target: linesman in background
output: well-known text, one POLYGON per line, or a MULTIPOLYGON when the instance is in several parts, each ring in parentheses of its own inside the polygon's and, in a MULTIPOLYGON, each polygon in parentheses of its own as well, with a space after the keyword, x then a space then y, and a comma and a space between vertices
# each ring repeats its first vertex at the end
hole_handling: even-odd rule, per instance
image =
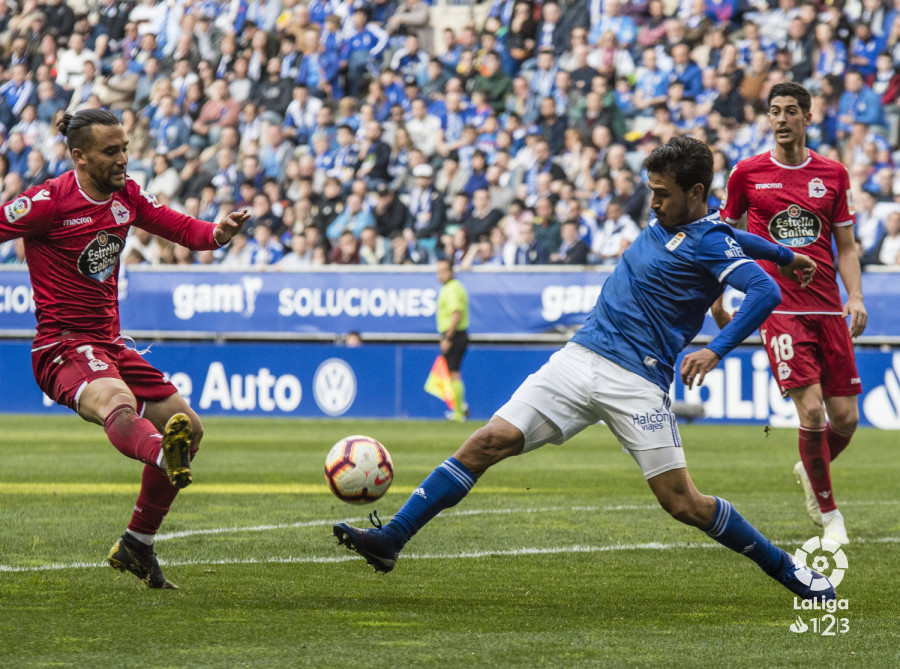
POLYGON ((465 399, 464 385, 460 373, 460 366, 468 345, 468 335, 469 317, 468 296, 465 288, 459 280, 455 278, 451 260, 439 260, 437 266, 437 277, 443 285, 438 295, 437 308, 437 330, 441 334, 440 347, 441 353, 447 362, 455 405, 455 410, 447 413, 447 418, 456 422, 464 422, 469 412, 465 399))

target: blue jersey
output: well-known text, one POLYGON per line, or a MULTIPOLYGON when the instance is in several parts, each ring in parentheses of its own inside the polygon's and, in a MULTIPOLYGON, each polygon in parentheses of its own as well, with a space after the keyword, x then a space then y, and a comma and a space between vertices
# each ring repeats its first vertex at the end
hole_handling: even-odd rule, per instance
MULTIPOLYGON (((732 228, 721 221, 717 211, 701 219, 670 230, 652 220, 627 250, 604 286, 595 306, 584 325, 573 337, 573 341, 589 348, 668 391, 673 381, 675 358, 693 339, 702 327, 706 311, 722 292, 725 282, 745 290, 749 299, 754 292, 755 309, 746 304, 708 347, 722 357, 755 329, 780 300, 780 290, 745 253, 732 228)), ((760 246, 766 255, 773 254, 784 264, 792 258, 792 254, 782 254, 772 245, 760 246)))

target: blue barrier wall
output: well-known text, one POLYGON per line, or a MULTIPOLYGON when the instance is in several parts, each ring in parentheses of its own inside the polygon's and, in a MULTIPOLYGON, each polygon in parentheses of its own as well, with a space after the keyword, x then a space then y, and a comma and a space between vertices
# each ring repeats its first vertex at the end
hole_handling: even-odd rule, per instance
MULTIPOLYGON (((438 347, 426 345, 365 345, 357 349, 310 343, 228 344, 163 342, 153 346, 146 359, 166 373, 201 415, 235 415, 313 417, 442 418, 446 407, 422 389, 438 347)), ((770 373, 765 353, 760 347, 747 347, 736 350, 708 375, 704 387, 687 392, 679 380, 671 391, 672 399, 704 403, 708 422, 738 422, 790 427, 798 423, 792 402, 782 398, 770 373)), ((485 421, 505 401, 528 374, 540 367, 556 347, 472 346, 464 362, 463 371, 473 420, 485 421)), ((889 352, 858 350, 857 357, 864 393, 860 402, 862 425, 900 430, 900 348, 889 352)), ((33 380, 30 361, 30 340, 0 342, 0 413, 68 412, 45 399, 33 380)))
MULTIPOLYGON (((409 271, 375 271, 359 268, 341 271, 283 272, 225 272, 130 269, 120 282, 121 323, 124 332, 156 333, 177 335, 185 332, 250 335, 333 335, 352 331, 406 335, 433 334, 436 297, 440 286, 432 268, 409 271)), ((583 323, 610 273, 604 268, 568 272, 549 267, 540 269, 467 272, 457 274, 470 293, 472 334, 510 336, 549 333, 583 323)), ((870 320, 864 337, 869 340, 900 336, 900 275, 889 273, 865 273, 862 281, 870 320)), ((35 327, 28 272, 21 270, 4 270, 0 272, 0 331, 26 333, 35 327)), ((718 330, 709 316, 701 334, 713 337, 718 330)), ((726 305, 734 309, 740 301, 739 293, 727 292, 726 305)))

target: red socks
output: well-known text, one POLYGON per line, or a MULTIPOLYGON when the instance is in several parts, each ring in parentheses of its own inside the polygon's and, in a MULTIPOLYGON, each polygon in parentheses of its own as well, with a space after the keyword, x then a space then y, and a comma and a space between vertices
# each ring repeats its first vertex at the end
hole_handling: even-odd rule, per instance
POLYGON ((134 531, 146 534, 156 534, 179 491, 169 482, 166 472, 152 464, 148 464, 143 471, 141 488, 128 529, 134 531))
MULTIPOLYGON (((141 488, 128 529, 137 532, 148 534, 156 534, 180 489, 172 486, 165 471, 151 464, 144 467, 141 488)), ((189 457, 193 460, 196 450, 189 457)))
POLYGON ((811 486, 816 495, 820 510, 823 514, 837 509, 832 490, 829 465, 831 458, 829 451, 829 445, 825 438, 826 428, 813 429, 801 426, 799 430, 799 450, 801 459, 810 481, 811 486))
POLYGON ((122 453, 128 457, 139 460, 155 467, 162 443, 162 436, 148 419, 140 417, 130 405, 119 405, 107 417, 104 423, 104 429, 111 443, 122 453))
POLYGON ((830 454, 830 461, 835 460, 840 453, 847 447, 853 435, 845 435, 835 431, 830 422, 825 426, 825 438, 830 454))

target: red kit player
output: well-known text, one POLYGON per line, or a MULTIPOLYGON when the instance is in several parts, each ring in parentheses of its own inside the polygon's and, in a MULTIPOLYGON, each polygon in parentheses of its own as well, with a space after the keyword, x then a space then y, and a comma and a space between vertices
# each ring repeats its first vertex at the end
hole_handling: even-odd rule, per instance
MULTIPOLYGON (((785 279, 771 263, 759 262, 778 283, 784 298, 760 329, 772 371, 784 394, 792 397, 800 417, 799 448, 801 459, 793 470, 805 491, 809 516, 824 528, 824 537, 847 544, 845 522, 837 509, 830 478, 830 464, 847 446, 858 424, 858 394, 862 391, 851 339, 862 334, 868 322, 861 289, 861 271, 855 248, 853 228, 855 221, 848 171, 841 163, 820 156, 805 147, 805 130, 811 121, 809 92, 797 83, 775 84, 768 95, 769 121, 775 137, 774 150, 739 162, 730 176, 721 216, 734 224, 746 213, 749 232, 801 251, 816 260, 819 273, 805 290, 785 279), (837 250, 838 270, 849 297, 842 306, 834 266, 833 240, 837 250)), ((712 311, 721 327, 730 317, 718 303, 712 311)))
POLYGON ((119 331, 117 280, 119 260, 129 228, 133 225, 192 249, 214 249, 225 244, 239 231, 250 214, 234 211, 216 225, 200 221, 162 206, 126 175, 128 137, 118 118, 104 110, 83 110, 63 118, 58 127, 67 140, 75 169, 32 188, 3 206, 0 216, 0 242, 22 236, 36 304, 37 332, 32 351, 33 372, 40 388, 51 398, 77 412, 83 419, 103 426, 111 443, 125 455, 145 463, 141 488, 129 526, 108 554, 108 562, 117 569, 132 571, 150 588, 176 588, 162 573, 153 548, 153 539, 180 488, 192 482, 190 463, 202 436, 201 421, 169 381, 123 341, 119 331))

